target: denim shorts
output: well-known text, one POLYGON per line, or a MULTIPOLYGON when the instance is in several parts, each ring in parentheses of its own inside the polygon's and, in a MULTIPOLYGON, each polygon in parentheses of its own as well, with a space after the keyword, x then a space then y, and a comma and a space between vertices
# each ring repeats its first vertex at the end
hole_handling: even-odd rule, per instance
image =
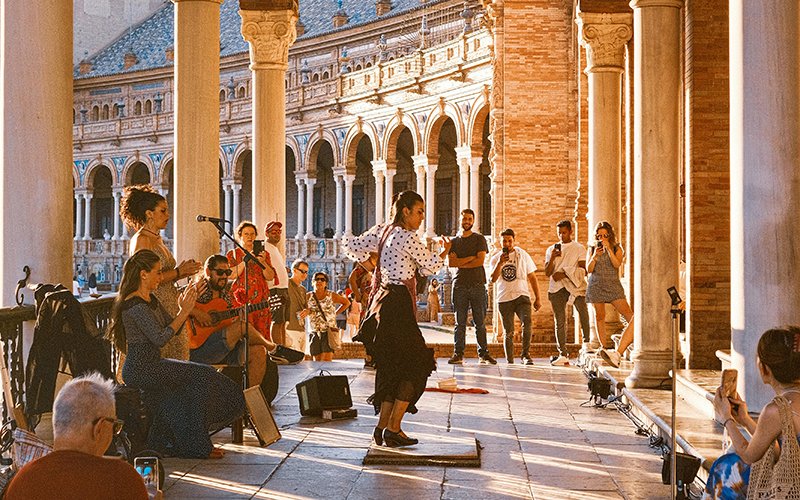
POLYGON ((240 366, 243 355, 243 349, 244 345, 243 341, 238 342, 232 350, 228 348, 225 337, 226 329, 222 329, 212 334, 199 348, 190 350, 190 361, 205 364, 224 364, 234 366, 240 366))

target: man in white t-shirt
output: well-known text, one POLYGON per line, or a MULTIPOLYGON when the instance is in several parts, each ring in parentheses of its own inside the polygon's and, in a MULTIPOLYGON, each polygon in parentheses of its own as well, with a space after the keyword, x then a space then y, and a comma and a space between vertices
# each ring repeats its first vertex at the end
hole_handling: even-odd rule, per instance
POLYGON ((521 359, 524 365, 533 365, 529 352, 531 337, 531 309, 530 288, 534 293, 533 309, 537 312, 541 307, 539 286, 535 274, 536 266, 529 254, 524 250, 514 244, 515 234, 512 229, 505 229, 500 235, 502 239, 502 252, 495 254, 489 262, 492 270, 491 283, 497 283, 496 295, 499 303, 499 308, 505 333, 504 345, 506 358, 509 364, 514 363, 514 315, 517 315, 522 323, 522 346, 521 359))
POLYGON ((271 221, 266 225, 265 232, 267 239, 264 246, 269 255, 270 261, 275 270, 275 277, 273 283, 270 283, 270 296, 280 296, 283 300, 282 305, 276 308, 272 309, 272 317, 271 338, 273 342, 279 345, 286 345, 285 334, 286 323, 288 319, 289 298, 288 287, 289 279, 284 257, 277 246, 281 242, 282 224, 278 221, 271 221))
POLYGON ((577 310, 580 320, 584 350, 588 349, 589 337, 589 315, 585 299, 586 289, 586 249, 576 241, 572 240, 572 223, 568 220, 562 220, 556 224, 559 242, 547 248, 545 258, 545 274, 550 278, 548 292, 548 297, 553 309, 555 324, 556 341, 559 355, 552 357, 551 364, 557 366, 569 366, 569 361, 566 338, 566 307, 573 306, 577 310))

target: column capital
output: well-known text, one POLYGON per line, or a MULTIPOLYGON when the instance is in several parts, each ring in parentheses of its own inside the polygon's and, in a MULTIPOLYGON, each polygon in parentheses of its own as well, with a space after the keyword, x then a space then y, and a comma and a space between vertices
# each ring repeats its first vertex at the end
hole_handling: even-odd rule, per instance
POLYGON ((313 187, 317 180, 316 178, 312 177, 306 177, 305 180, 306 185, 310 187, 313 187))
POLYGON ((668 7, 680 9, 684 6, 684 0, 631 0, 630 5, 633 9, 639 8, 654 7, 668 7))
POLYGON ((346 174, 346 168, 344 167, 339 167, 332 169, 335 181, 337 178, 342 177, 346 174))
POLYGON ((413 166, 416 167, 425 167, 428 165, 429 161, 427 154, 422 154, 418 155, 412 156, 413 166))
POLYGON ((347 183, 351 184, 355 181, 356 177, 356 175, 354 174, 345 173, 343 176, 346 185, 347 183))
POLYGON ((377 160, 370 161, 373 168, 373 173, 375 172, 379 172, 386 171, 387 169, 387 164, 386 160, 381 159, 377 159, 377 160))
POLYGON ((433 163, 430 163, 424 166, 427 174, 429 175, 433 175, 436 171, 438 167, 438 165, 433 163))
POLYGON ((586 49, 587 59, 586 72, 609 71, 622 72, 624 68, 625 46, 632 36, 632 13, 602 13, 578 12, 576 22, 579 28, 579 42, 586 49))
MULTIPOLYGON (((239 10, 242 21, 241 35, 249 43, 250 51, 251 70, 264 69, 277 69, 285 71, 288 67, 288 54, 289 48, 297 38, 296 25, 298 17, 296 2, 294 7, 287 10, 239 10)), ((267 2, 251 2, 255 3, 269 3, 267 2)))
POLYGON ((472 157, 472 148, 468 144, 463 146, 459 146, 454 148, 456 155, 457 161, 464 160, 470 160, 472 157))

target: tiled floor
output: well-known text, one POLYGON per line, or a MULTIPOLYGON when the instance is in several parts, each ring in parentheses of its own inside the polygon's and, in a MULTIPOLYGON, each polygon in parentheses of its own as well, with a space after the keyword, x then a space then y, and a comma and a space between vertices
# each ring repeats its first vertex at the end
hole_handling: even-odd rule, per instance
POLYGON ((660 485, 661 460, 656 452, 648 447, 646 439, 634 434, 635 427, 618 411, 581 406, 588 396, 584 374, 576 367, 551 367, 539 359, 535 366, 508 365, 501 361, 497 366, 479 365, 473 360, 456 368, 439 359, 439 372, 428 381, 432 387, 438 378, 456 375, 460 387, 482 387, 491 392, 484 395, 427 392, 420 401, 420 412, 404 420, 404 431, 424 441, 474 434, 483 445, 481 468, 389 466, 365 466, 361 463, 371 443, 371 434, 377 418, 363 400, 371 393, 375 372, 362 370, 361 360, 310 363, 281 367, 281 386, 272 411, 284 437, 269 447, 260 448, 248 430, 244 445, 229 445, 227 430, 215 438, 228 452, 222 460, 164 460, 168 475, 165 487, 165 498, 281 498, 369 499, 378 498, 448 499, 628 499, 669 498, 668 486, 660 485), (348 375, 359 418, 329 423, 300 417, 294 385, 323 367, 332 373, 348 375))

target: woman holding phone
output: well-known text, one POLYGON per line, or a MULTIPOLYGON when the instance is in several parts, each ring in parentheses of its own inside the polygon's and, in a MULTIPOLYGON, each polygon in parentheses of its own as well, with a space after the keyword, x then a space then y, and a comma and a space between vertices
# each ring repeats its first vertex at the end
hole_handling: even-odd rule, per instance
POLYGON ((310 344, 309 351, 314 361, 331 361, 333 357, 333 350, 328 341, 328 333, 330 328, 337 328, 336 315, 343 312, 350 306, 350 301, 341 295, 327 289, 329 279, 327 274, 323 272, 315 272, 313 278, 313 291, 307 293, 307 301, 310 313, 310 319, 311 331, 309 336, 310 344))
MULTIPOLYGON (((161 238, 160 231, 166 228, 170 218, 167 202, 163 196, 155 192, 151 186, 142 184, 125 188, 120 207, 120 215, 125 224, 136 231, 130 240, 129 255, 133 255, 143 249, 151 250, 159 256, 162 269, 159 287, 154 292, 160 303, 172 317, 178 314, 178 291, 175 286, 176 281, 193 275, 201 269, 201 263, 191 259, 176 265, 176 259, 161 238)), ((162 356, 171 358, 185 360, 189 360, 189 346, 187 333, 182 329, 179 333, 171 338, 162 348, 162 356)))
POLYGON ((151 250, 144 249, 135 253, 125 262, 119 293, 112 307, 108 336, 118 350, 126 354, 122 372, 126 385, 142 390, 153 412, 153 424, 148 441, 148 446, 171 455, 184 458, 222 458, 223 452, 213 446, 208 432, 221 429, 243 414, 245 404, 241 387, 209 365, 163 358, 159 350, 179 332, 194 306, 197 296, 197 285, 189 285, 176 300, 178 312, 174 316, 168 313, 154 293, 160 285, 163 273, 160 256, 151 250))
MULTIPOLYGON (((268 253, 264 251, 263 241, 258 242, 263 244, 256 248, 256 240, 258 233, 256 226, 250 221, 242 221, 238 226, 236 232, 238 242, 249 252, 254 254, 260 263, 264 264, 264 268, 253 262, 244 263, 244 254, 241 249, 235 248, 227 252, 226 256, 230 267, 233 272, 232 277, 235 281, 230 288, 233 295, 239 304, 257 304, 269 299, 269 282, 275 278, 275 270, 270 261, 268 253), (247 280, 249 297, 245 297, 245 266, 247 266, 247 280)), ((258 311, 249 312, 248 320, 267 340, 271 340, 270 335, 270 314, 269 307, 258 311)))
POLYGON ((619 278, 619 269, 624 259, 624 251, 618 242, 612 225, 607 221, 601 221, 596 226, 595 232, 596 244, 588 249, 586 261, 589 275, 586 293, 586 302, 594 304, 597 333, 603 348, 600 352, 603 359, 615 367, 619 367, 622 355, 633 341, 633 311, 625 297, 625 293, 619 278), (610 303, 622 315, 626 323, 619 346, 616 350, 604 348, 611 343, 611 339, 607 337, 605 321, 605 305, 610 303))

